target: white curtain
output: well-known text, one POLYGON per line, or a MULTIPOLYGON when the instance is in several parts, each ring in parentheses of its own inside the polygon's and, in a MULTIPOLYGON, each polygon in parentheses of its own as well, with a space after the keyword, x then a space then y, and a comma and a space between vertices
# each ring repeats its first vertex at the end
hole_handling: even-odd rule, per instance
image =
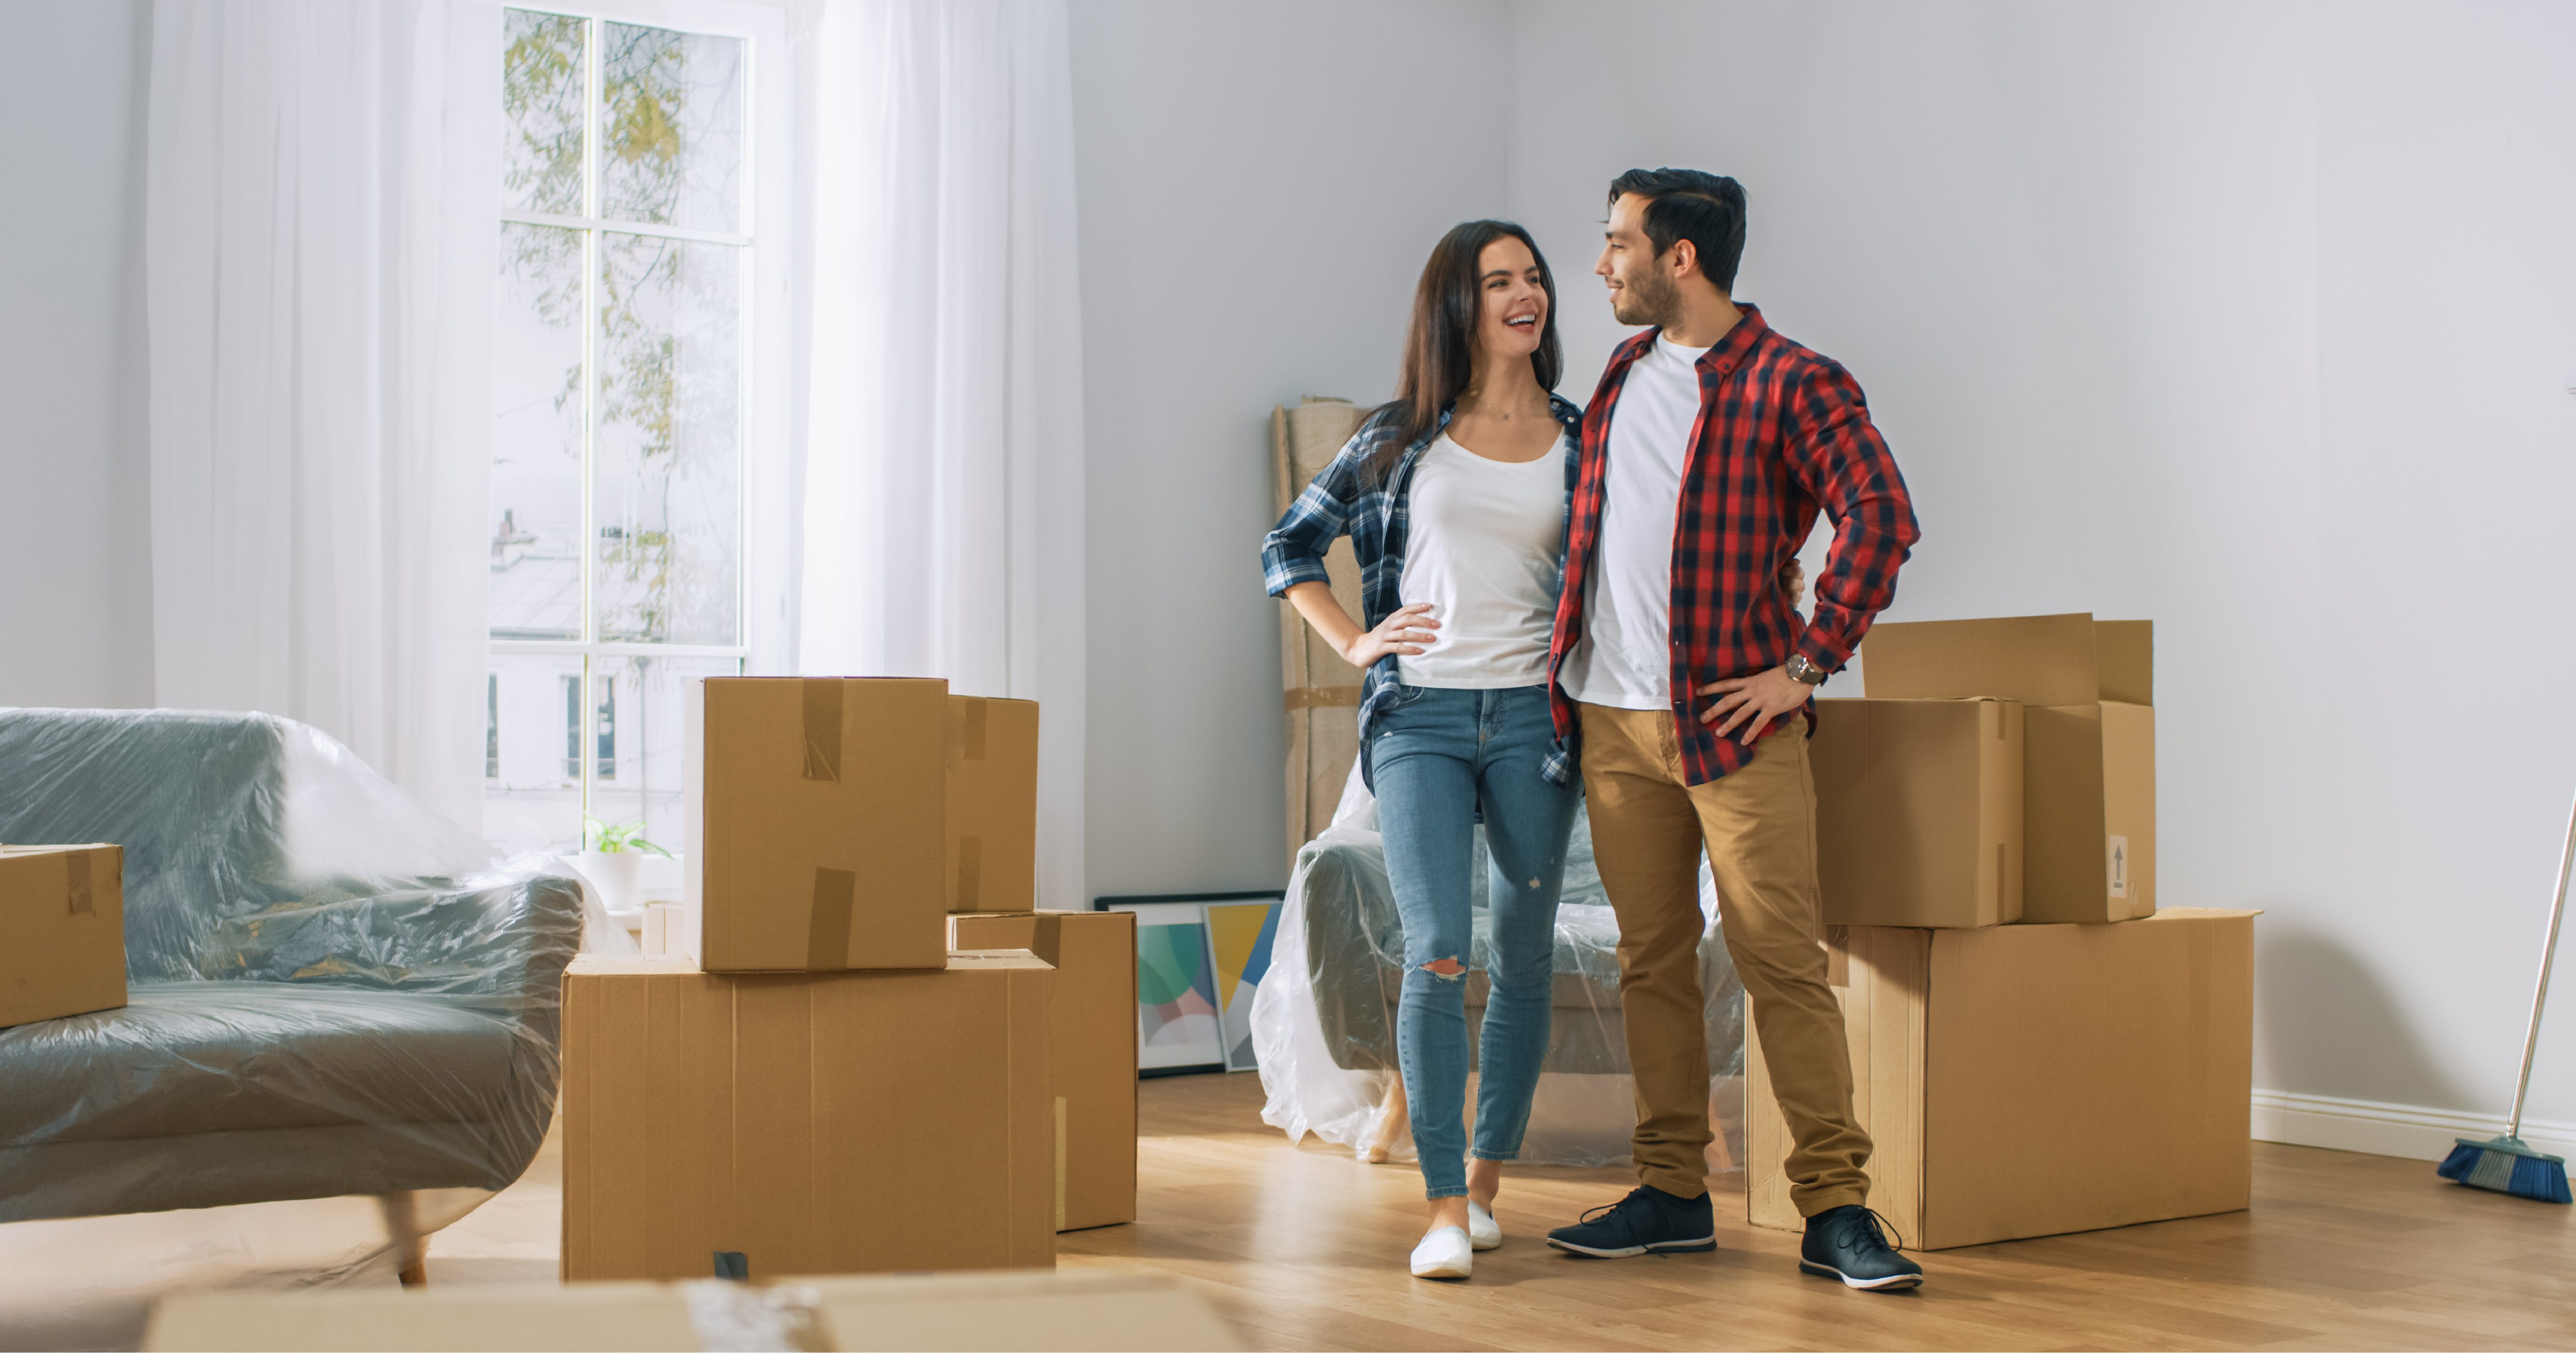
POLYGON ((807 12, 803 72, 808 92, 810 327, 799 664, 806 674, 944 675, 958 693, 1038 699, 1041 708, 1040 902, 1047 907, 1082 907, 1082 744, 1085 679, 1082 433, 1069 58, 1064 0, 832 0, 807 12))
POLYGON ((460 823, 479 824, 489 407, 488 360, 498 132, 498 7, 482 0, 158 0, 153 17, 146 175, 146 285, 150 364, 155 699, 161 706, 264 711, 304 720, 339 738, 379 771, 460 823))

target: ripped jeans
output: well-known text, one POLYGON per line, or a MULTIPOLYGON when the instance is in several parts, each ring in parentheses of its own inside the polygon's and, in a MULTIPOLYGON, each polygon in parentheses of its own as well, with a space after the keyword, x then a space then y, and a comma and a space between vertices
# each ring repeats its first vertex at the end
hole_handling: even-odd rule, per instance
POLYGON ((1554 919, 1579 788, 1550 784, 1539 770, 1554 741, 1546 686, 1469 690, 1407 686, 1374 728, 1371 757, 1388 874, 1404 932, 1405 966, 1397 1019, 1398 1053, 1427 1198, 1466 1195, 1463 1110, 1470 1055, 1465 1003, 1468 965, 1473 962, 1472 830, 1481 807, 1490 855, 1488 944, 1484 959, 1489 987, 1482 1025, 1474 1155, 1487 1161, 1516 1159, 1550 1038, 1554 919))

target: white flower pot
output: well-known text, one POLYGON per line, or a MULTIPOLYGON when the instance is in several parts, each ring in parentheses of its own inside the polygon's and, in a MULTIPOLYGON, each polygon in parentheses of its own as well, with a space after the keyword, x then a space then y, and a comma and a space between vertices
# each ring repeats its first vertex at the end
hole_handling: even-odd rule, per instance
POLYGON ((640 880, 642 857, 641 852, 621 852, 607 853, 585 850, 578 857, 577 866, 599 892, 603 904, 609 911, 621 913, 639 911, 641 906, 640 880))

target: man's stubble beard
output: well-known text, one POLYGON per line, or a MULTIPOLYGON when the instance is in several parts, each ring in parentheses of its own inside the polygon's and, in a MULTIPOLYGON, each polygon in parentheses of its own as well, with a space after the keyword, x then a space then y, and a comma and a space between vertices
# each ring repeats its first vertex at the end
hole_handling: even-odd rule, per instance
POLYGON ((1634 279, 1626 281, 1613 297, 1614 320, 1626 325, 1663 327, 1670 323, 1677 307, 1678 288, 1670 279, 1657 272, 1649 271, 1634 279))

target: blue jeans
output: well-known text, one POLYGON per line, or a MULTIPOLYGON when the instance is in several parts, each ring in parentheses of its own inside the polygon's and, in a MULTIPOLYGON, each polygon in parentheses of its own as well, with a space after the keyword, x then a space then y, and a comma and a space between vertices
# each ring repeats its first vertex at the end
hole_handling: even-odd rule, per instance
POLYGON ((1372 734, 1373 776, 1387 868, 1403 930, 1406 963, 1398 1012, 1398 1054, 1427 1198, 1466 1195, 1462 1115, 1469 1062, 1464 976, 1474 957, 1471 896, 1472 830, 1481 807, 1491 861, 1487 971, 1490 985, 1483 1025, 1474 1153, 1480 1160, 1516 1159, 1550 1037, 1554 920, 1578 788, 1550 784, 1539 771, 1554 739, 1546 686, 1478 690, 1407 686, 1372 734), (1431 969, 1447 959, 1455 976, 1431 969))

